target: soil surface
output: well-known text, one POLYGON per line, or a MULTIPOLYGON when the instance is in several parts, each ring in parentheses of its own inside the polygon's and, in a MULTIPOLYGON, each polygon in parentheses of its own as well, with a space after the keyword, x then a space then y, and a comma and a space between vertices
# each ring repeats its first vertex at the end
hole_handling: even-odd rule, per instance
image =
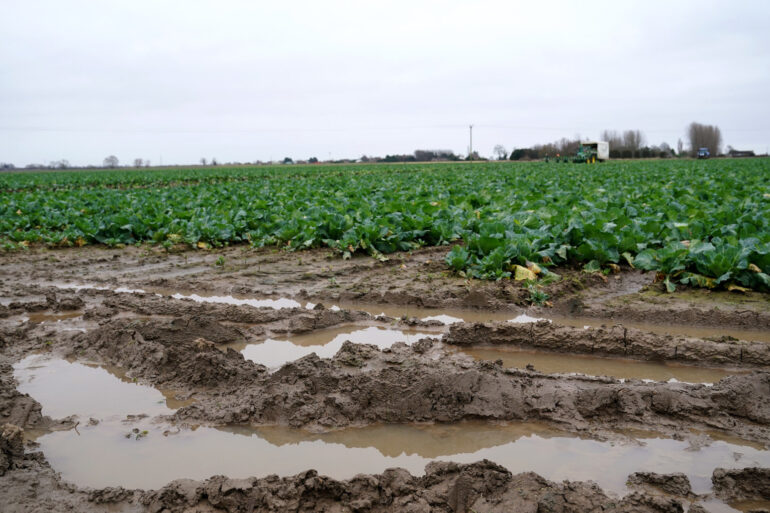
MULTIPOLYGON (((663 436, 703 443, 704 432, 770 445, 770 350, 763 336, 770 332, 770 295, 685 289, 665 294, 652 274, 626 268, 609 275, 556 268, 563 279, 544 288, 551 306, 532 306, 528 289, 517 281, 472 282, 448 273, 443 260, 447 247, 394 255, 384 262, 362 256, 345 261, 326 249, 294 253, 238 247, 205 252, 130 247, 120 249, 80 248, 0 254, 0 502, 13 511, 538 511, 696 511, 703 497, 693 495, 686 476, 638 472, 629 477, 629 494, 618 498, 587 482, 551 482, 533 473, 514 474, 488 460, 469 465, 433 462, 422 477, 398 468, 343 481, 317 475, 312 469, 295 476, 239 479, 217 476, 204 481, 178 480, 158 490, 88 489, 63 481, 35 446, 36 435, 76 427, 78 419, 45 417, 37 400, 18 391, 12 365, 35 352, 119 368, 128 378, 177 393, 185 405, 163 420, 179 426, 277 425, 319 431, 383 423, 450 423, 464 420, 540 422, 598 440, 627 440, 633 430, 653 431, 663 436), (509 346, 556 353, 583 354, 742 370, 712 385, 548 373, 503 367, 498 361, 475 361, 454 347, 509 346), (348 342, 329 360, 311 354, 274 370, 245 358, 237 348, 271 339, 345 326, 419 330, 436 335, 386 348, 348 342), (451 324, 432 319, 429 309, 437 315, 465 312, 476 321, 451 324), (578 315, 606 325, 585 329, 560 320, 578 315), (521 315, 556 319, 522 324, 501 321, 521 315), (676 325, 678 335, 665 332, 668 324, 676 325), (656 325, 655 331, 639 328, 640 323, 656 325), (269 308, 263 299, 288 308, 269 308), (732 335, 756 332, 755 338, 732 335)), ((714 498, 724 501, 767 500, 767 469, 725 470, 714 471, 714 498)))

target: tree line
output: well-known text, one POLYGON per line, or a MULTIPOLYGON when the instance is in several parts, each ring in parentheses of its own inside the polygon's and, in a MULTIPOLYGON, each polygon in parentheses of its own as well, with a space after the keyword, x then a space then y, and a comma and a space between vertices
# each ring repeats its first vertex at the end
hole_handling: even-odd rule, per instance
MULTIPOLYGON (((722 141, 721 131, 718 126, 693 122, 687 127, 685 136, 689 143, 689 150, 685 152, 684 143, 680 137, 675 150, 666 141, 656 145, 647 144, 647 138, 641 130, 603 130, 600 134, 599 140, 608 142, 610 150, 610 159, 653 158, 664 158, 690 156, 696 156, 699 148, 707 148, 711 156, 721 155, 722 141)), ((537 144, 527 148, 516 148, 510 155, 510 160, 534 160, 557 156, 572 155, 577 152, 582 141, 577 137, 572 139, 564 138, 551 143, 537 144)), ((498 159, 502 159, 497 150, 499 146, 495 150, 498 155, 498 159)))

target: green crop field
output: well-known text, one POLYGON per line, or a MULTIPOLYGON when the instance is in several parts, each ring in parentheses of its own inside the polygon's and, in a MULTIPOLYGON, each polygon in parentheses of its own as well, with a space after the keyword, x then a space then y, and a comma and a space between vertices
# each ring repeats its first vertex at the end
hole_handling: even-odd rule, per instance
POLYGON ((529 266, 547 277, 547 269, 564 264, 584 266, 589 271, 620 263, 660 272, 670 290, 678 283, 707 287, 739 285, 759 290, 770 290, 770 159, 716 160, 617 161, 596 165, 493 162, 469 164, 447 164, 233 167, 147 170, 114 170, 0 174, 0 242, 7 250, 39 243, 54 246, 98 244, 113 246, 146 242, 168 246, 185 243, 198 248, 243 243, 259 246, 278 246, 291 250, 324 246, 337 250, 343 258, 362 251, 380 259, 389 253, 462 241, 447 252, 447 268, 471 278, 506 279, 529 266))

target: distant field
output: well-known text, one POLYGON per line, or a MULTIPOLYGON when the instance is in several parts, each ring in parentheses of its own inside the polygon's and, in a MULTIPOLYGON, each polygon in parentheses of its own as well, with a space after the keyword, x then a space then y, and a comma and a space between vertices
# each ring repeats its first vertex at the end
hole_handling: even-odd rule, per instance
POLYGON ((322 246, 332 247, 345 257, 361 251, 377 257, 397 251, 464 241, 447 255, 447 266, 476 279, 510 278, 518 265, 546 269, 554 265, 580 264, 592 271, 623 263, 661 272, 670 288, 679 283, 710 287, 732 283, 761 290, 770 288, 770 159, 708 160, 613 161, 597 165, 494 162, 471 164, 421 164, 186 168, 0 174, 0 241, 7 250, 37 243, 55 246, 102 244, 113 246, 146 242, 167 245, 183 244, 204 247, 241 243, 297 249, 322 246))

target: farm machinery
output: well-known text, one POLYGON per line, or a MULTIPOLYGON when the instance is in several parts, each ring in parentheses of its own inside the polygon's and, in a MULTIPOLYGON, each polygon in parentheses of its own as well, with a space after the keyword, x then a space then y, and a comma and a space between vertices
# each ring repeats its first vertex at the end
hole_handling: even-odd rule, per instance
MULTIPOLYGON (((604 141, 588 142, 580 144, 576 153, 570 156, 561 156, 557 154, 553 160, 556 162, 569 163, 567 162, 578 163, 593 163, 605 161, 609 159, 609 143, 604 141)), ((546 157, 546 163, 552 159, 546 157)))

